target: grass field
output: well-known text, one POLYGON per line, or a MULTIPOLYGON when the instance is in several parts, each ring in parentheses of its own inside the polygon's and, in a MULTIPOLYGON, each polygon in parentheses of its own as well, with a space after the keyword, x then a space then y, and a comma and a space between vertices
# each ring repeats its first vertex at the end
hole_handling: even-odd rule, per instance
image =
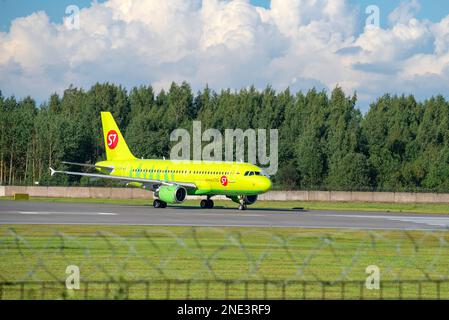
MULTIPOLYGON (((449 204, 410 204, 388 203, 352 202, 330 202, 296 201, 259 201, 252 205, 248 208, 303 208, 306 210, 332 210, 353 211, 392 212, 442 214, 449 214, 449 204)), ((116 200, 100 199, 78 198, 50 198, 34 197, 29 200, 32 201, 57 202, 77 202, 109 204, 138 205, 152 205, 152 200, 116 200)), ((237 204, 226 200, 216 200, 214 205, 224 207, 237 208, 237 204)), ((199 206, 199 200, 187 200, 180 205, 190 206, 199 206)), ((12 200, 12 197, 0 197, 0 200, 12 200)))
POLYGON ((81 276, 81 289, 68 292, 62 284, 53 288, 50 282, 44 288, 39 284, 4 286, 0 289, 2 299, 33 298, 56 298, 67 297, 76 299, 91 298, 192 298, 236 299, 285 298, 293 299, 310 298, 364 298, 368 299, 387 298, 437 298, 437 286, 435 282, 400 284, 397 280, 447 280, 439 285, 440 298, 449 299, 448 267, 449 263, 449 234, 445 232, 366 231, 281 229, 158 227, 134 226, 86 226, 2 225, 0 229, 0 281, 65 281, 67 265, 79 265, 81 276), (368 290, 363 287, 367 276, 365 270, 370 264, 380 267, 382 290, 368 290), (102 281, 102 283, 90 283, 87 288, 87 281, 102 281), (346 281, 344 288, 339 281, 346 281), (123 284, 113 284, 118 281, 123 284))

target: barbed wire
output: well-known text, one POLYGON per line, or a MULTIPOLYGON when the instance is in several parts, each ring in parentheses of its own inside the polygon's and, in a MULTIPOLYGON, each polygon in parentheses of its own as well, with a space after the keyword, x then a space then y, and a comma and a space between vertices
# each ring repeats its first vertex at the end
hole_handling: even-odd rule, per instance
POLYGON ((34 226, 27 229, 17 227, 0 229, 0 299, 89 298, 212 299, 302 299, 306 298, 328 299, 350 299, 415 298, 449 299, 449 233, 442 231, 418 231, 274 229, 200 228, 147 227, 115 232, 114 227, 102 228, 111 231, 92 231, 94 227, 77 226, 70 229, 59 227, 53 228, 34 226), (76 265, 80 271, 80 290, 67 290, 65 282, 67 278, 66 269, 69 265, 76 265), (366 268, 372 264, 380 269, 380 285, 378 290, 369 290, 366 286, 367 277, 366 268))

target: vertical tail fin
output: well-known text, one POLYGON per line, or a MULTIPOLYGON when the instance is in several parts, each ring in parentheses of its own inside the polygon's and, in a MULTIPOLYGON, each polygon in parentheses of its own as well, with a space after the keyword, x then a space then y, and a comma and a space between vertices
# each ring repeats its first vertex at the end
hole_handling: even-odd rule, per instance
POLYGON ((109 112, 101 112, 102 125, 105 145, 106 155, 107 160, 129 160, 136 159, 132 154, 129 149, 111 113, 109 112))

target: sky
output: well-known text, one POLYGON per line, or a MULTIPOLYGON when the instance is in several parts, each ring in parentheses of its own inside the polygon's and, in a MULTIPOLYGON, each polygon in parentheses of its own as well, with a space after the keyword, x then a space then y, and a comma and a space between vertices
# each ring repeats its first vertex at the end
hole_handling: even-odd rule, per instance
MULTIPOLYGON (((70 5, 76 5, 81 8, 88 7, 92 4, 92 0, 4 0, 0 0, 0 31, 8 31, 11 23, 15 18, 29 15, 36 11, 43 10, 46 12, 52 22, 61 22, 65 12, 65 8, 70 5)), ((423 5, 417 15, 418 19, 428 19, 432 21, 438 21, 445 17, 449 12, 449 1, 445 0, 433 0, 429 1, 422 1, 423 5)), ((377 5, 381 11, 389 13, 395 9, 401 2, 400 0, 351 0, 348 2, 361 8, 365 8, 370 5, 377 5)), ((270 5, 270 0, 251 0, 250 3, 256 6, 260 6, 268 9, 270 5)), ((388 19, 382 19, 381 24, 385 26, 388 19)), ((106 0, 96 0, 100 3, 106 0)))
POLYGON ((128 87, 151 84, 157 89, 167 88, 172 81, 188 81, 195 91, 207 85, 216 90, 226 88, 239 89, 253 84, 260 90, 269 84, 279 91, 289 87, 292 91, 307 90, 313 87, 329 91, 337 85, 342 87, 348 95, 356 92, 359 99, 358 105, 363 111, 378 97, 386 93, 399 94, 414 94, 420 101, 440 93, 449 98, 449 1, 445 0, 359 0, 123 0, 34 0, 0 0, 0 89, 4 96, 14 95, 20 98, 29 95, 43 103, 52 92, 62 93, 70 84, 87 89, 96 82, 113 82, 128 87), (70 4, 79 7, 79 20, 68 18, 72 13, 65 10, 70 4))

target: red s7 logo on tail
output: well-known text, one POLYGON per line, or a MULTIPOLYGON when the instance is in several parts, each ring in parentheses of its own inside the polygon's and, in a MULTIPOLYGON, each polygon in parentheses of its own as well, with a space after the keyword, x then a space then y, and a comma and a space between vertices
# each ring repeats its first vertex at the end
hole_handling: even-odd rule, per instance
POLYGON ((109 149, 113 149, 117 146, 118 142, 118 135, 116 131, 114 130, 110 130, 107 135, 107 144, 109 149))

